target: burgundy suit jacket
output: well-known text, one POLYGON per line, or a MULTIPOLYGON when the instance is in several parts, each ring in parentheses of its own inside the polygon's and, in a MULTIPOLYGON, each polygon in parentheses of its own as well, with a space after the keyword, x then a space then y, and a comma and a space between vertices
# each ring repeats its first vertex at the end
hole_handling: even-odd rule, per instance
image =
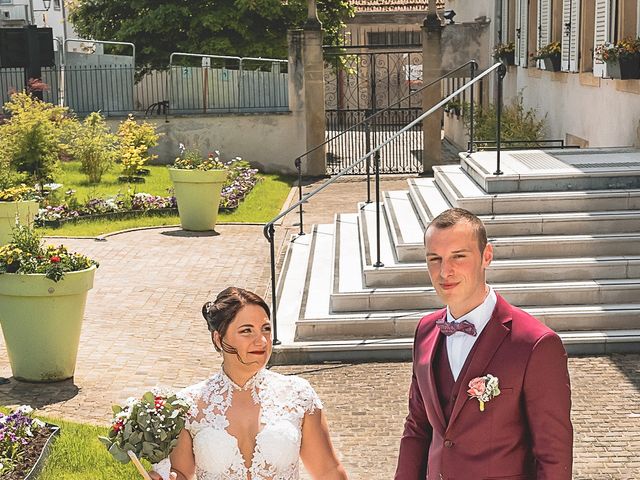
POLYGON ((570 419, 570 388, 566 352, 557 334, 530 315, 511 305, 498 295, 493 315, 476 341, 473 356, 468 361, 448 424, 445 419, 435 387, 433 367, 434 357, 441 334, 434 322, 446 316, 445 309, 426 315, 419 323, 415 334, 413 375, 409 396, 409 411, 401 443, 395 480, 571 480, 573 431, 570 419), (470 380, 487 374, 498 376, 501 393, 485 404, 485 410, 480 412, 478 399, 469 397, 466 391, 470 380))

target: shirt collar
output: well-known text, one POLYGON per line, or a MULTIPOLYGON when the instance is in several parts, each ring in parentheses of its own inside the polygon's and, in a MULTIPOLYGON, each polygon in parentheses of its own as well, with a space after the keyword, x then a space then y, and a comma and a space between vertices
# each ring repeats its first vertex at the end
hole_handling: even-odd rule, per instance
MULTIPOLYGON (((491 318, 497 302, 497 297, 495 291, 489 285, 489 291, 483 302, 471 311, 457 319, 454 318, 451 313, 447 305, 447 322, 457 321, 458 322, 467 321, 475 325, 478 336, 491 318)), ((452 335, 461 335, 465 332, 457 332, 452 335)))

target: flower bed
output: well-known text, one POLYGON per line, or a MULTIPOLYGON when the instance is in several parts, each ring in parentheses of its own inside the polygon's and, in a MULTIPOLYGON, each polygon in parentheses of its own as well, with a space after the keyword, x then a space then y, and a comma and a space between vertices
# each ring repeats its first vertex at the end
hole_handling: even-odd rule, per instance
MULTIPOLYGON (((177 215, 177 207, 174 195, 163 197, 141 192, 131 195, 125 195, 119 194, 114 197, 106 198, 95 198, 76 208, 72 208, 67 204, 46 207, 39 210, 36 220, 37 225, 56 228, 66 223, 108 218, 109 219, 118 219, 133 218, 148 215, 177 215)), ((240 203, 259 181, 258 170, 244 167, 230 170, 230 182, 222 188, 220 211, 231 211, 238 207, 240 203)))
POLYGON ((49 447, 54 437, 59 431, 59 427, 31 418, 32 408, 24 406, 8 415, 0 414, 0 477, 4 480, 14 480, 35 479, 41 468, 47 455, 49 447))

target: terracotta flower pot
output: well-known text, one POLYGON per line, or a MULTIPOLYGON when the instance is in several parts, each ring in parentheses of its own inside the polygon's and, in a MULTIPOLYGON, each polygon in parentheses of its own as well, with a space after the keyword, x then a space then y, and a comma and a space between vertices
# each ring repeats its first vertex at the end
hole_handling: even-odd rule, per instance
POLYGON ((57 283, 47 278, 42 274, 0 274, 0 323, 4 337, 13 376, 18 380, 34 382, 51 382, 64 380, 73 377, 74 373, 82 324, 88 291, 92 288, 96 266, 81 271, 65 273, 64 278, 57 283))

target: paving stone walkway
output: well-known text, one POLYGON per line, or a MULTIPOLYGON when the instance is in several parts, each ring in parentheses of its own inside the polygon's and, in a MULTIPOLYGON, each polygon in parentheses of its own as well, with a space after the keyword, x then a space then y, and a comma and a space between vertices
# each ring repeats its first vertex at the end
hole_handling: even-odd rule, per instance
MULTIPOLYGON (((269 289, 269 261, 267 244, 259 225, 219 225, 216 235, 188 233, 174 227, 143 230, 110 236, 102 242, 91 239, 67 239, 65 244, 100 261, 94 288, 89 294, 75 378, 65 382, 38 385, 11 381, 0 386, 0 405, 31 404, 45 414, 83 422, 106 424, 110 416, 110 405, 157 385, 179 388, 203 379, 219 368, 220 360, 211 345, 205 323, 200 314, 201 305, 226 286, 237 285, 265 294, 269 289)), ((333 364, 275 367, 278 372, 299 374, 310 380, 324 401, 335 444, 353 480, 382 480, 392 478, 399 439, 406 410, 406 399, 411 369, 410 363, 374 363, 370 364, 333 364)), ((570 358, 570 368, 573 386, 573 417, 575 429, 575 480, 628 480, 640 478, 640 355, 611 355, 607 356, 570 358)), ((322 191, 321 198, 305 205, 307 232, 310 223, 331 222, 336 211, 355 211, 356 202, 366 200, 366 186, 361 179, 349 178, 322 191)), ((277 231, 278 246, 285 245, 289 233, 296 231, 297 216, 291 214, 277 231)), ((3 340, 0 338, 0 377, 10 377, 11 373, 3 340)), ((384 179, 383 190, 405 189, 406 177, 384 179)), ((315 186, 306 185, 305 193, 315 186)))

